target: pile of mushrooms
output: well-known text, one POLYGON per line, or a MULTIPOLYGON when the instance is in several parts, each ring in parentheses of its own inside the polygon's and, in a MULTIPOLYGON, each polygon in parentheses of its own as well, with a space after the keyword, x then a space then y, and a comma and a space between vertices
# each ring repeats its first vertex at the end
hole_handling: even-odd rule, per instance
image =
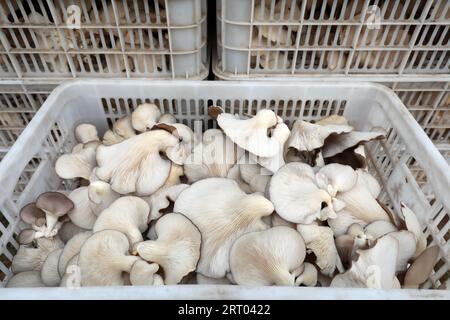
POLYGON ((55 172, 63 179, 76 179, 80 187, 69 191, 57 190, 43 193, 21 209, 20 218, 25 225, 18 238, 20 246, 11 266, 13 274, 6 287, 210 284, 355 287, 380 288, 419 288, 426 283, 440 254, 438 246, 430 245, 414 212, 402 203, 402 219, 394 219, 389 209, 377 201, 382 188, 370 173, 364 145, 370 141, 384 139, 384 132, 363 132, 355 130, 343 116, 333 115, 315 122, 296 120, 291 129, 272 110, 262 109, 252 116, 225 113, 220 107, 212 106, 208 112, 220 129, 209 129, 198 135, 170 114, 163 114, 155 104, 145 103, 136 107, 131 115, 118 119, 100 140, 96 126, 83 122, 74 129, 75 146, 55 161, 55 172))

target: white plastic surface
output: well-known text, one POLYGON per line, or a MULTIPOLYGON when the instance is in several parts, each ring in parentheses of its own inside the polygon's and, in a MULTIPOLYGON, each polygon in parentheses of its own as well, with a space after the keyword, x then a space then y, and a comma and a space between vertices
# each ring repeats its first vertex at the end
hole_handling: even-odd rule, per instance
POLYGON ((446 0, 381 0, 375 1, 351 0, 216 0, 217 20, 217 56, 213 64, 214 73, 221 79, 236 80, 248 77, 280 77, 319 74, 339 74, 343 75, 358 74, 447 74, 450 69, 450 47, 448 46, 450 33, 450 2, 446 0))
POLYGON ((50 78, 59 80, 90 77, 119 78, 192 79, 204 79, 209 73, 209 62, 207 46, 207 35, 206 0, 125 0, 121 1, 69 0, 24 1, 2 0, 0 6, 0 79, 40 79, 45 81, 50 78))
MULTIPOLYGON (((196 120, 202 120, 205 128, 213 127, 214 123, 207 115, 207 107, 212 104, 222 106, 228 112, 253 114, 261 108, 271 108, 290 125, 298 118, 312 120, 332 114, 344 114, 358 130, 382 129, 386 131, 388 137, 383 141, 370 143, 367 148, 370 161, 370 169, 377 177, 383 188, 380 200, 398 214, 400 201, 405 202, 418 216, 429 239, 440 248, 441 257, 424 288, 436 288, 449 277, 450 259, 449 255, 450 205, 450 168, 448 164, 395 94, 384 86, 366 83, 306 82, 229 82, 114 80, 79 80, 66 83, 55 89, 0 164, 0 211, 6 223, 0 224, 2 260, 0 270, 5 282, 11 274, 8 266, 18 245, 12 236, 20 231, 18 213, 20 208, 44 191, 73 187, 70 181, 61 181, 54 172, 53 165, 58 155, 71 149, 75 142, 72 129, 81 122, 89 122, 98 126, 101 135, 113 120, 131 112, 142 101, 153 101, 165 112, 172 112, 179 121, 192 126, 196 120), (423 186, 419 181, 427 181, 423 186)), ((42 298, 98 297, 136 297, 144 291, 146 297, 159 298, 177 297, 192 298, 210 298, 232 297, 253 298, 276 297, 308 298, 321 295, 332 298, 428 298, 450 297, 450 291, 432 291, 422 290, 402 291, 352 290, 323 288, 317 289, 267 287, 248 289, 237 286, 224 288, 217 286, 200 287, 194 286, 172 287, 122 288, 119 293, 113 288, 82 288, 72 291, 51 288, 27 290, 0 289, 0 297, 25 297, 34 294, 42 298)))

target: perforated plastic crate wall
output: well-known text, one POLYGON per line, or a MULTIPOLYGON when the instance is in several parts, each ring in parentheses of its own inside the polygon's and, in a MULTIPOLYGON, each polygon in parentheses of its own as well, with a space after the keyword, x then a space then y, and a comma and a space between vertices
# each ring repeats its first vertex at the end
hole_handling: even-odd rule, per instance
MULTIPOLYGON (((428 243, 433 243, 440 247, 441 256, 425 288, 437 287, 448 278, 450 263, 450 223, 449 219, 450 205, 448 194, 450 183, 450 167, 393 92, 379 85, 366 83, 292 82, 203 82, 175 81, 169 82, 134 80, 105 80, 101 82, 93 80, 78 80, 60 86, 52 93, 0 165, 0 210, 6 223, 0 224, 0 254, 4 254, 0 267, 4 281, 10 274, 9 265, 18 246, 15 238, 20 230, 18 212, 23 205, 32 201, 43 191, 72 187, 59 179, 54 170, 54 161, 61 153, 69 151, 76 142, 73 131, 77 123, 88 122, 95 124, 101 135, 114 119, 130 113, 136 106, 144 101, 154 102, 162 111, 173 113, 179 121, 193 127, 196 121, 201 121, 204 129, 214 127, 215 123, 207 114, 207 107, 212 104, 222 106, 227 112, 253 114, 262 108, 271 108, 290 125, 299 117, 309 121, 333 114, 344 114, 358 130, 384 129, 387 133, 386 140, 370 143, 367 148, 371 172, 376 176, 382 187, 380 200, 398 214, 401 200, 415 211, 428 237, 428 243)), ((182 285, 158 287, 84 288, 73 290, 65 288, 54 288, 0 289, 0 299, 35 296, 54 299, 67 298, 214 298, 285 298, 385 298, 450 297, 449 291, 403 290, 357 290, 337 288, 282 288, 270 287, 248 288, 239 286, 182 285)))
POLYGON ((424 74, 448 73, 450 66, 449 42, 450 38, 450 2, 446 0, 223 0, 217 0, 217 52, 213 66, 214 73, 222 79, 236 79, 244 77, 287 76, 306 74, 424 74))
POLYGON ((0 79, 64 79, 88 77, 125 78, 204 79, 209 71, 209 62, 207 46, 207 0, 38 0, 1 0, 0 5, 0 79), (79 13, 80 23, 75 19, 79 13))

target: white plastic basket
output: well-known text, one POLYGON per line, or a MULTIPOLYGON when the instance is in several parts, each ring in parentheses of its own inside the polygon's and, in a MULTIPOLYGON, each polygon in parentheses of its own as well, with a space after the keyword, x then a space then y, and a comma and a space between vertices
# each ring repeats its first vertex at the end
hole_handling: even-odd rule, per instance
POLYGON ((448 44, 450 36, 450 2, 445 0, 269 0, 216 0, 217 22, 217 56, 213 64, 214 73, 221 79, 237 80, 244 77, 280 77, 310 74, 437 74, 447 74, 450 69, 450 53, 448 44))
MULTIPOLYGON (((158 105, 162 111, 173 113, 179 121, 192 126, 195 120, 202 120, 204 128, 214 127, 214 121, 207 116, 207 107, 212 104, 222 106, 227 112, 253 114, 261 108, 271 108, 290 125, 299 117, 310 120, 334 114, 342 114, 359 130, 381 129, 387 131, 387 138, 383 141, 372 142, 367 148, 370 161, 370 169, 382 186, 381 201, 398 214, 401 200, 416 212, 430 243, 436 244, 440 249, 441 256, 424 288, 436 288, 449 277, 450 259, 450 220, 450 167, 396 95, 384 86, 368 83, 300 82, 231 82, 112 80, 77 80, 63 84, 55 89, 0 164, 0 210, 3 222, 0 226, 1 259, 0 270, 4 284, 10 275, 9 265, 19 245, 15 239, 20 230, 18 212, 23 205, 34 200, 41 192, 67 187, 66 181, 59 179, 53 168, 55 159, 63 152, 67 152, 75 143, 73 128, 82 121, 95 124, 102 133, 114 119, 130 113, 136 105, 144 101, 151 101, 158 105), (432 197, 427 194, 431 187, 432 197), (425 187, 420 181, 427 181, 425 187)), ((22 289, 0 289, 0 299, 10 299, 31 297, 48 298, 186 298, 254 298, 312 299, 321 298, 445 298, 450 299, 450 291, 436 290, 373 290, 322 288, 277 288, 271 287, 249 288, 238 286, 195 285, 134 288, 82 288, 74 290, 64 288, 22 289)))
POLYGON ((207 0, 101 0, 45 0, 41 1, 25 0, 5 0, 0 2, 0 78, 7 79, 65 79, 91 77, 119 78, 204 79, 209 73, 209 61, 206 38, 207 38, 207 0))

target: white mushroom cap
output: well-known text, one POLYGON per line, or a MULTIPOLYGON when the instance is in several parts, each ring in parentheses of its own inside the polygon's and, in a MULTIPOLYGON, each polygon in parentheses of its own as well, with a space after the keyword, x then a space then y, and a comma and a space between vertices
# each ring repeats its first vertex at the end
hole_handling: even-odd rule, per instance
POLYGON ((320 148, 324 146, 325 140, 331 135, 351 132, 353 128, 347 125, 322 125, 310 123, 302 120, 298 120, 294 122, 292 129, 291 134, 287 143, 288 148, 294 148, 299 151, 307 151, 309 152, 320 148))
POLYGON ((93 286, 124 285, 123 272, 130 272, 133 265, 139 258, 135 256, 131 256, 127 255, 129 247, 129 243, 126 236, 121 232, 113 230, 104 230, 95 233, 85 241, 80 251, 78 262, 81 274, 81 286, 93 286))
POLYGON ((106 131, 103 137, 103 144, 108 146, 119 143, 127 139, 136 135, 131 122, 131 117, 126 116, 117 120, 113 125, 113 129, 106 131))
POLYGON ((75 136, 78 142, 82 144, 84 144, 93 141, 98 141, 100 140, 98 136, 97 128, 94 125, 86 123, 85 123, 78 125, 75 129, 75 136))
MULTIPOLYGON (((337 217, 327 220, 329 227, 332 229, 335 236, 340 236, 345 234, 350 226, 355 223, 360 225, 364 227, 368 223, 363 220, 356 217, 349 211, 345 208, 335 213, 337 217)), ((329 208, 327 207, 322 210, 322 215, 327 217, 329 208)))
POLYGON ((142 233, 147 229, 150 210, 149 206, 143 199, 132 196, 125 196, 127 197, 122 197, 113 202, 108 208, 101 212, 94 225, 93 230, 94 233, 103 230, 116 230, 121 232, 126 235, 130 244, 130 249, 134 250, 134 246, 138 243, 143 241, 142 233))
POLYGON ((319 188, 316 183, 313 169, 308 164, 292 162, 285 165, 276 173, 273 176, 270 182, 269 190, 270 198, 273 203, 278 214, 284 219, 291 222, 298 223, 309 224, 316 219, 321 217, 320 213, 323 202, 327 203, 330 208, 332 206, 331 197, 325 190, 319 188))
POLYGON ((245 160, 245 155, 240 158, 239 163, 239 168, 240 176, 244 182, 248 184, 252 192, 260 192, 264 194, 270 180, 272 176, 272 172, 269 171, 251 159, 245 160))
POLYGON ((93 212, 91 208, 91 203, 88 196, 88 187, 79 187, 71 192, 68 197, 74 204, 74 208, 68 213, 68 215, 72 223, 81 228, 86 229, 92 229, 97 218, 97 217, 93 212))
POLYGON ((384 220, 379 220, 371 223, 367 225, 364 229, 364 233, 368 236, 369 236, 373 239, 377 239, 389 233, 397 231, 397 229, 391 222, 384 220))
POLYGON ((149 240, 138 244, 136 249, 139 255, 144 259, 150 262, 155 262, 163 268, 164 272, 164 284, 176 284, 180 282, 184 276, 195 270, 200 256, 201 235, 199 230, 191 221, 181 214, 177 213, 171 213, 163 216, 156 222, 155 229, 158 240, 149 240))
POLYGON ((77 255, 78 255, 84 242, 93 234, 91 231, 86 231, 76 235, 67 242, 63 249, 58 261, 58 271, 60 276, 63 276, 70 260, 77 255))
POLYGON ((227 177, 229 179, 236 181, 241 189, 242 190, 246 193, 253 193, 253 192, 248 184, 244 181, 243 180, 240 175, 240 166, 238 163, 233 166, 233 168, 232 166, 228 172, 227 177))
POLYGON ((159 153, 170 147, 176 146, 179 142, 177 138, 166 131, 162 130, 154 130, 137 135, 122 142, 111 146, 100 146, 97 151, 97 156, 98 168, 96 172, 97 177, 102 180, 110 183, 113 190, 121 194, 136 192, 140 195, 150 195, 161 187, 165 182, 170 174, 171 162, 162 158, 159 153))
POLYGON ((81 280, 80 269, 78 265, 78 262, 79 254, 77 254, 69 260, 63 273, 60 283, 59 287, 69 287, 73 288, 75 287, 77 288, 81 286, 81 280))
POLYGON ((313 264, 306 262, 303 265, 304 269, 302 273, 295 279, 295 285, 302 285, 302 284, 309 287, 313 287, 316 286, 318 279, 318 272, 316 268, 313 264))
POLYGON ((202 142, 195 146, 192 153, 186 160, 184 164, 184 170, 189 182, 192 183, 205 178, 212 177, 226 177, 230 168, 235 164, 237 160, 244 151, 238 147, 219 129, 209 129, 204 132, 202 142))
POLYGON ((12 261, 11 269, 13 273, 17 273, 25 271, 36 270, 40 270, 48 255, 53 251, 62 248, 64 245, 62 241, 59 238, 55 237, 50 239, 46 238, 40 238, 36 240, 37 244, 37 248, 27 245, 21 245, 18 251, 14 257, 12 261))
POLYGON ((318 186, 329 193, 331 197, 335 197, 338 192, 345 192, 350 190, 356 185, 358 177, 357 173, 349 166, 333 163, 325 166, 320 169, 316 174, 316 181, 318 186))
POLYGON ((347 119, 343 116, 337 115, 335 114, 321 119, 315 122, 316 124, 324 126, 327 125, 348 125, 348 123, 347 119))
POLYGON ((271 216, 271 223, 270 223, 272 227, 279 226, 284 226, 296 229, 296 224, 293 223, 285 220, 279 216, 275 211, 271 216))
POLYGON ((133 265, 130 272, 130 281, 131 285, 154 285, 154 274, 159 270, 159 265, 155 263, 148 263, 142 260, 137 260, 133 265))
POLYGON ((58 176, 63 179, 85 178, 87 181, 90 177, 91 173, 93 169, 96 165, 96 150, 98 146, 98 143, 94 141, 84 145, 82 149, 72 153, 64 154, 58 158, 55 164, 55 170, 58 176))
POLYGON ((161 115, 161 112, 158 107, 154 104, 150 103, 140 104, 132 113, 131 118, 132 127, 137 131, 142 132, 148 131, 150 129, 157 123, 161 115))
POLYGON ((366 250, 358 250, 359 257, 357 261, 353 263, 350 269, 344 273, 334 277, 331 283, 330 287, 353 287, 387 289, 391 289, 397 286, 397 280, 395 277, 396 262, 399 249, 398 241, 393 237, 384 237, 379 239, 374 247, 366 250))
POLYGON ((176 118, 171 114, 164 114, 159 118, 159 122, 161 123, 172 124, 177 122, 176 118))
POLYGON ((261 217, 270 215, 274 210, 272 203, 260 194, 245 194, 234 180, 223 178, 208 178, 195 183, 181 193, 174 204, 174 212, 182 213, 198 227, 202 235, 202 245, 200 258, 197 271, 208 277, 223 278, 229 269, 229 250, 235 239, 246 232, 263 230, 268 227, 261 221, 261 217))
POLYGON ((91 181, 88 187, 88 196, 92 213, 98 216, 101 212, 112 204, 116 200, 121 196, 112 189, 111 185, 103 181, 91 181))
POLYGON ((58 271, 58 262, 63 250, 61 247, 61 249, 57 249, 51 252, 47 257, 45 261, 42 266, 41 273, 41 279, 43 283, 47 286, 58 286, 61 280, 60 275, 58 271))
POLYGON ((399 251, 397 256, 396 271, 398 272, 407 270, 406 269, 409 261, 414 255, 416 251, 416 240, 414 234, 408 231, 403 230, 399 231, 391 232, 383 237, 394 237, 398 241, 399 245, 399 251))
POLYGON ((171 202, 175 202, 178 197, 180 193, 190 186, 186 184, 179 184, 171 186, 167 187, 163 187, 149 197, 142 198, 149 204, 150 208, 149 222, 153 220, 159 219, 162 215, 161 210, 165 209, 169 207, 171 202))
POLYGON ((403 203, 401 203, 401 212, 403 216, 407 229, 414 234, 416 239, 417 243, 416 251, 414 255, 416 257, 422 253, 425 249, 427 245, 426 235, 422 231, 423 229, 415 213, 408 207, 403 203))
POLYGON ((315 225, 315 224, 306 225, 298 224, 297 229, 304 240, 306 245, 306 248, 312 251, 316 257, 316 263, 317 265, 325 275, 332 275, 337 267, 340 272, 344 271, 335 245, 333 231, 328 227, 315 225))
POLYGON ((7 288, 18 288, 23 287, 21 288, 41 287, 45 287, 45 284, 42 282, 41 277, 41 271, 32 270, 30 271, 25 271, 18 273, 14 275, 10 278, 5 286, 7 288))
POLYGON ((266 230, 246 233, 236 240, 230 250, 230 268, 235 282, 240 285, 276 285, 293 286, 295 282, 295 275, 292 273, 301 266, 304 260, 306 253, 305 243, 299 233, 289 227, 279 226, 266 230))
POLYGON ((285 128, 285 124, 281 122, 273 111, 268 109, 262 109, 252 118, 243 120, 241 119, 237 119, 234 115, 223 113, 219 114, 217 120, 219 125, 230 139, 240 147, 252 153, 257 156, 266 157, 272 157, 278 155, 280 151, 280 142, 278 139, 284 137, 285 128), (267 130, 273 127, 275 127, 272 134, 272 137, 268 137, 267 130), (282 133, 280 138, 280 132, 282 133))

